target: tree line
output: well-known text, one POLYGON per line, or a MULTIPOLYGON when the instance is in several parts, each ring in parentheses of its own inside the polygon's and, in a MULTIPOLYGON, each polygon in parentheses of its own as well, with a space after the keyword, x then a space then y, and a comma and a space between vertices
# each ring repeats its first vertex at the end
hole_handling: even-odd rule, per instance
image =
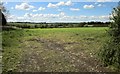
POLYGON ((88 22, 74 23, 57 23, 59 22, 51 23, 41 22, 41 23, 27 22, 10 22, 6 25, 11 26, 15 26, 21 28, 68 28, 81 27, 109 27, 107 26, 111 23, 109 22, 88 22))

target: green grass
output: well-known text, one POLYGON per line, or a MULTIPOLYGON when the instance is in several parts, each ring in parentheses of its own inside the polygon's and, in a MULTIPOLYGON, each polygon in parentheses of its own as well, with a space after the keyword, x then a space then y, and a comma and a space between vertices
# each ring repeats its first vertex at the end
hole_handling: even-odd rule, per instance
POLYGON ((23 35, 24 31, 22 30, 13 30, 9 31, 3 31, 2 34, 2 40, 3 54, 2 53, 3 57, 3 60, 2 58, 3 61, 2 60, 3 65, 3 71, 8 71, 16 69, 17 64, 20 60, 20 58, 19 58, 21 54, 21 49, 19 48, 20 44, 20 41, 24 34, 23 35))
MULTIPOLYGON (((51 72, 52 71, 79 71, 79 67, 78 69, 73 63, 70 62, 75 58, 72 56, 66 59, 65 56, 69 56, 68 52, 69 53, 76 54, 73 56, 77 56, 81 54, 79 53, 83 53, 86 55, 84 56, 89 56, 89 54, 91 54, 95 57, 97 58, 97 54, 101 48, 104 42, 108 37, 106 33, 107 27, 96 27, 92 28, 62 28, 44 29, 29 29, 5 31, 3 31, 3 50, 4 48, 3 55, 3 65, 4 63, 3 71, 43 71, 51 72), (30 62, 29 61, 31 60, 26 61, 26 62, 27 65, 20 65, 24 63, 25 59, 30 57, 35 58, 37 58, 30 62), (28 70, 23 70, 22 67, 26 68, 28 70), (57 48, 62 49, 59 51, 55 49, 57 49, 57 48), (49 47, 46 46, 50 44, 50 47, 48 46, 49 47), (40 62, 38 63, 39 62, 35 62, 39 60, 40 62), (63 49, 65 49, 62 51, 60 51, 63 49), (41 59, 42 61, 40 61, 41 59), (39 64, 39 68, 38 66, 39 64), (34 69, 33 67, 34 65, 34 69), (28 64, 29 63, 31 64, 28 64), (58 65, 59 64, 61 65, 58 65)), ((79 60, 79 58, 75 57, 76 60, 79 60)))
MULTIPOLYGON (((32 37, 37 37, 37 36, 42 38, 49 39, 55 41, 59 41, 60 43, 75 42, 79 42, 83 44, 83 48, 91 49, 89 50, 92 51, 92 50, 95 51, 96 47, 99 47, 100 48, 104 41, 108 38, 106 34, 106 30, 109 28, 105 28, 101 27, 103 28, 99 28, 93 27, 95 28, 63 28, 57 29, 59 28, 49 29, 29 29, 29 30, 28 34, 32 34, 32 37)), ((28 40, 28 37, 27 38, 28 40)))

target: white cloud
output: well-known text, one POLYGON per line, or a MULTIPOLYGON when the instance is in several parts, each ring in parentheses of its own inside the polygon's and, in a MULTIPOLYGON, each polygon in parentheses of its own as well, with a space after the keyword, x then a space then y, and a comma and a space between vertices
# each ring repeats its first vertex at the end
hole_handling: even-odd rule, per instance
POLYGON ((96 6, 101 7, 105 7, 105 5, 103 4, 99 4, 96 6))
POLYGON ((49 3, 47 6, 47 7, 54 8, 61 6, 68 6, 72 5, 72 2, 70 1, 65 2, 63 1, 58 2, 60 3, 55 4, 49 3))
POLYGON ((56 4, 49 3, 47 6, 48 7, 53 8, 57 7, 56 4))
POLYGON ((45 10, 45 8, 43 7, 39 7, 38 11, 39 10, 45 10))
POLYGON ((39 10, 33 10, 33 12, 37 12, 39 10))
POLYGON ((24 17, 29 17, 27 18, 32 17, 32 14, 28 13, 25 13, 24 17))
POLYGON ((8 4, 8 2, 5 2, 5 4, 8 4))
POLYGON ((68 6, 72 5, 72 2, 71 1, 68 1, 64 4, 68 6))
POLYGON ((14 15, 10 15, 6 18, 11 19, 12 19, 17 17, 14 15))
POLYGON ((83 8, 87 9, 91 9, 94 8, 94 5, 84 5, 83 8))
POLYGON ((44 7, 40 7, 36 10, 33 10, 33 12, 36 12, 40 10, 41 11, 46 9, 44 7))
POLYGON ((87 16, 83 15, 79 16, 82 18, 87 18, 87 16))
POLYGON ((20 5, 16 5, 15 8, 15 9, 22 10, 29 10, 35 8, 34 6, 30 5, 27 3, 21 3, 20 5))
POLYGON ((64 16, 66 14, 63 12, 61 12, 60 15, 64 16))
POLYGON ((14 9, 14 7, 11 7, 11 9, 14 9))
POLYGON ((57 2, 56 6, 64 6, 65 4, 66 3, 62 1, 58 3, 57 2))
POLYGON ((99 3, 95 2, 95 5, 99 3))
POLYGON ((97 2, 111 2, 113 0, 97 0, 97 2))
POLYGON ((101 4, 96 5, 99 7, 100 7, 103 5, 101 4))
POLYGON ((35 14, 31 13, 26 13, 22 16, 18 16, 12 15, 8 16, 8 21, 15 22, 47 22, 51 21, 52 22, 57 22, 55 21, 59 22, 63 22, 61 21, 68 22, 78 22, 85 21, 83 22, 87 21, 85 22, 90 21, 109 21, 109 17, 111 17, 109 15, 95 16, 88 16, 84 15, 76 16, 69 16, 64 13, 65 12, 61 12, 58 14, 37 14, 39 13, 35 14))
POLYGON ((37 22, 50 20, 51 21, 59 19, 60 17, 64 17, 65 15, 65 13, 63 12, 58 13, 60 14, 37 14, 29 13, 25 13, 23 16, 19 17, 18 17, 14 15, 12 15, 8 17, 8 21, 15 22, 19 22, 17 21, 22 22, 27 22, 25 21, 30 22, 37 22))
POLYGON ((104 16, 100 16, 99 18, 105 20, 105 19, 109 19, 110 15, 108 16, 102 15, 104 16))
POLYGON ((71 11, 79 11, 81 9, 77 8, 70 8, 71 11))
POLYGON ((61 12, 62 10, 63 9, 58 9, 56 10, 61 12))

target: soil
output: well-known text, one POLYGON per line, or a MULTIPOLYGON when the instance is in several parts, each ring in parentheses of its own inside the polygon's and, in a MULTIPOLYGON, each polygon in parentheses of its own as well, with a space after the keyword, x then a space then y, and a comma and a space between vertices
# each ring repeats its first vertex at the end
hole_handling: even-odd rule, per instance
POLYGON ((68 72, 108 72, 113 71, 108 68, 103 66, 103 64, 99 61, 101 60, 97 59, 94 55, 93 57, 92 54, 89 54, 82 51, 79 52, 79 54, 74 53, 71 51, 65 49, 65 46, 68 45, 70 46, 76 44, 74 45, 78 45, 81 43, 73 42, 63 43, 59 43, 56 41, 51 40, 42 38, 35 38, 27 40, 24 42, 21 43, 27 44, 25 46, 26 49, 24 49, 22 57, 22 61, 20 63, 18 67, 19 67, 19 71, 22 72, 32 72, 30 71, 35 72, 59 72, 63 71, 68 72), (42 53, 45 51, 49 51, 52 50, 56 52, 57 53, 59 53, 59 57, 57 60, 50 60, 45 61, 45 59, 39 54, 42 53), (63 66, 59 66, 63 68, 61 69, 59 68, 58 70, 57 67, 55 71, 55 67, 54 69, 53 65, 57 65, 61 62, 65 63, 60 58, 62 58, 66 59, 69 64, 70 62, 72 66, 71 68, 75 67, 73 68, 76 70, 70 70, 72 69, 68 70, 66 69, 64 70, 65 67, 63 66), (42 45, 43 48, 40 48, 44 50, 39 52, 39 45, 32 45, 28 44, 32 41, 33 42, 42 44, 42 45), (38 52, 40 53, 37 53, 38 52), (55 64, 56 63, 58 64, 55 64))

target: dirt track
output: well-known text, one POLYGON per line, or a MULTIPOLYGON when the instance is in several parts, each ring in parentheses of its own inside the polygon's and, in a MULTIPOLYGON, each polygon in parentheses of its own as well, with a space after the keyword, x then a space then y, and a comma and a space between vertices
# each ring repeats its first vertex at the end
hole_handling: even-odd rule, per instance
MULTIPOLYGON (((74 51, 70 51, 65 47, 67 46, 76 45, 80 45, 80 43, 72 42, 74 43, 67 42, 69 43, 60 43, 56 41, 51 40, 42 38, 34 38, 32 39, 31 39, 24 41, 24 47, 20 47, 23 48, 27 48, 25 49, 24 49, 22 57, 23 57, 21 62, 20 63, 18 67, 19 67, 19 71, 25 72, 27 71, 32 72, 30 71, 35 72, 37 71, 42 72, 64 72, 62 71, 67 72, 110 72, 111 70, 102 66, 101 62, 93 56, 91 55, 93 54, 87 54, 83 51, 81 51, 78 53, 72 52, 74 51), (35 44, 37 45, 34 45, 35 44)), ((77 50, 76 48, 75 50, 77 50)))

